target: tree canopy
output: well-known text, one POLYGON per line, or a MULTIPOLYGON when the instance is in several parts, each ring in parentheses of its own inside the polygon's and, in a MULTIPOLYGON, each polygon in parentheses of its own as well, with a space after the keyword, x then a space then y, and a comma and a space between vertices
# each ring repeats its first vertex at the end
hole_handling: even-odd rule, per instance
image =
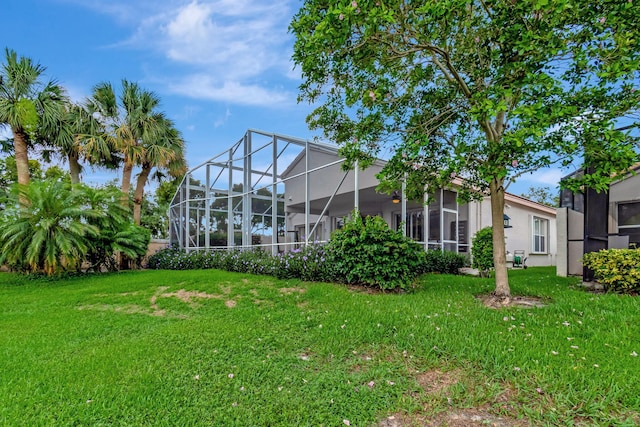
MULTIPOLYGON (((0 140, 0 151, 9 155, 0 159, 0 244, 0 261, 7 260, 9 249, 17 255, 10 264, 21 265, 20 258, 33 270, 58 271, 83 260, 89 260, 94 267, 101 268, 114 251, 119 251, 130 257, 137 256, 141 248, 146 249, 147 234, 140 230, 144 189, 149 179, 180 176, 186 170, 185 143, 174 123, 159 109, 160 99, 155 93, 141 88, 138 84, 123 80, 120 97, 109 83, 101 83, 95 86, 92 97, 79 104, 72 103, 66 95, 64 88, 53 81, 44 82, 45 67, 27 57, 21 56, 6 47, 4 60, 0 65, 0 127, 11 129, 11 137, 0 140), (112 188, 107 192, 78 185, 82 168, 85 161, 94 166, 114 168, 123 164, 122 188, 119 208, 104 204, 104 200, 113 198, 112 188), (52 156, 67 160, 69 167, 69 175, 58 167, 51 167, 43 173, 38 160, 29 159, 30 150, 47 164, 52 156), (134 168, 140 168, 133 194, 133 224, 124 224, 129 218, 130 188, 134 168), (87 217, 95 207, 88 208, 83 203, 102 203, 97 208, 107 209, 112 215, 96 219, 87 217), (97 235, 93 226, 106 231, 107 225, 114 226, 104 235, 97 235), (19 208, 11 205, 14 196, 21 202, 19 208), (36 236, 30 241, 22 239, 28 235, 36 236), (51 201, 55 196, 61 199, 55 203, 51 201)), ((159 208, 147 210, 155 215, 146 223, 153 223, 155 233, 162 236, 166 209, 159 208)))
POLYGON ((64 89, 54 81, 43 82, 45 67, 33 61, 27 57, 18 56, 16 52, 6 47, 5 52, 5 60, 0 69, 0 126, 9 126, 13 135, 13 153, 15 158, 19 183, 27 185, 30 181, 28 150, 35 142, 40 142, 50 133, 64 113, 64 104, 66 97, 64 89))
POLYGON ((598 171, 579 182, 567 183, 577 188, 585 183, 603 189, 614 171, 626 170, 638 159, 637 140, 632 131, 637 128, 640 94, 634 90, 639 81, 638 5, 632 1, 538 0, 434 0, 389 2, 384 0, 346 1, 306 0, 289 27, 296 37, 293 58, 304 76, 299 99, 319 104, 308 118, 311 127, 323 129, 326 136, 340 145, 350 167, 358 160, 364 165, 387 151, 390 159, 380 175, 382 189, 399 189, 399 181, 406 180, 408 196, 421 200, 425 190, 450 186, 455 177, 461 198, 491 196, 497 296, 508 296, 503 221, 505 187, 519 175, 553 164, 568 166, 578 158, 598 171))

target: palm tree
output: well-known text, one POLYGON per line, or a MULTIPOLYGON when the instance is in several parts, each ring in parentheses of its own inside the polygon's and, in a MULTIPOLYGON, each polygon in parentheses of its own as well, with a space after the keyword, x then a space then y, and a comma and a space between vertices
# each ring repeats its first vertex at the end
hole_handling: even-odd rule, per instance
POLYGON ((92 188, 81 184, 72 186, 68 181, 52 180, 34 181, 28 186, 15 185, 5 208, 0 214, 0 264, 5 264, 14 269, 35 272, 43 272, 49 275, 68 270, 77 270, 84 264, 96 271, 106 268, 114 269, 112 258, 116 250, 135 260, 146 254, 150 233, 141 227, 131 224, 128 209, 120 204, 120 190, 114 187, 92 188), (28 200, 25 204, 14 203, 21 198, 28 200))
POLYGON ((85 206, 91 211, 98 211, 105 214, 102 216, 90 218, 86 222, 99 228, 101 233, 92 240, 86 259, 90 269, 94 271, 113 270, 117 268, 113 255, 118 252, 124 255, 130 260, 141 261, 147 250, 151 233, 147 230, 130 222, 129 209, 120 204, 120 190, 114 186, 108 185, 102 188, 94 188, 82 185, 77 187, 82 193, 82 198, 85 206))
POLYGON ((82 105, 70 103, 66 103, 64 116, 60 118, 59 122, 47 139, 54 147, 59 155, 63 156, 68 162, 71 182, 75 184, 80 183, 80 175, 83 168, 80 161, 86 161, 91 164, 109 168, 117 167, 117 157, 113 154, 114 148, 110 143, 110 139, 106 137, 104 129, 102 125, 88 108, 82 105))
POLYGON ((18 184, 15 188, 18 192, 17 200, 27 200, 18 207, 13 203, 8 205, 13 207, 6 210, 0 221, 0 263, 5 263, 11 267, 31 271, 41 271, 50 275, 62 270, 77 269, 91 246, 92 240, 99 236, 99 229, 89 221, 105 215, 102 211, 92 209, 87 207, 80 192, 72 191, 70 184, 60 181, 46 180, 44 181, 35 181, 28 186, 18 184))
POLYGON ((66 98, 62 87, 52 81, 44 84, 40 80, 46 68, 26 57, 18 57, 15 51, 5 48, 5 62, 0 70, 0 124, 10 126, 13 136, 13 145, 17 168, 18 182, 23 185, 28 185, 30 180, 28 157, 28 146, 37 139, 39 133, 52 129, 64 112, 62 105, 66 98))
POLYGON ((154 123, 155 110, 159 104, 159 99, 151 92, 140 89, 137 84, 122 80, 122 91, 119 101, 113 86, 107 82, 100 83, 94 87, 93 95, 88 103, 90 110, 97 113, 105 126, 107 135, 113 145, 122 157, 123 167, 121 188, 122 192, 122 204, 127 205, 133 169, 140 155, 140 148, 144 140, 149 138, 150 134, 155 130, 154 123))
POLYGON ((185 173, 186 169, 186 162, 184 158, 184 141, 181 136, 179 131, 175 128, 173 122, 168 119, 164 118, 157 123, 159 124, 158 131, 162 132, 142 145, 142 149, 139 158, 139 164, 141 171, 138 175, 133 200, 134 204, 133 215, 135 224, 140 226, 141 220, 141 208, 144 195, 144 188, 154 167, 156 168, 156 177, 160 178, 164 176, 163 171, 167 171, 168 175, 174 178, 185 173))
POLYGON ((92 97, 88 104, 91 111, 95 111, 102 119, 112 144, 121 155, 123 161, 122 186, 122 203, 127 206, 134 166, 138 166, 142 169, 137 179, 134 198, 134 224, 140 224, 140 208, 146 183, 154 167, 166 170, 174 174, 182 173, 186 168, 184 158, 184 143, 174 124, 159 111, 160 99, 155 93, 141 88, 136 84, 123 79, 122 91, 119 101, 111 84, 106 82, 98 84, 94 89, 92 97))

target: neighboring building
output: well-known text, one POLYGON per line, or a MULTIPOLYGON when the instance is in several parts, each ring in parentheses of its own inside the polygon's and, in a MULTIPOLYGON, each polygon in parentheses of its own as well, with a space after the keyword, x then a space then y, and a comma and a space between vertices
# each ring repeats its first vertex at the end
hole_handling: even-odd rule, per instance
MULTIPOLYGON (((479 229, 491 225, 490 199, 462 204, 456 201, 455 181, 450 189, 439 189, 432 193, 433 200, 429 204, 405 199, 401 188, 392 195, 377 193, 377 175, 386 163, 380 159, 365 170, 342 171, 343 160, 338 154, 337 147, 251 130, 238 143, 188 173, 171 206, 171 241, 187 249, 209 249, 213 247, 262 246, 271 247, 274 253, 291 249, 310 242, 327 241, 333 231, 341 227, 344 219, 357 207, 361 215, 377 215, 383 217, 392 228, 400 229, 405 218, 405 233, 429 249, 441 249, 469 254, 472 238, 479 229), (255 207, 266 200, 276 202, 267 206, 255 207), (260 154, 272 153, 270 159, 266 156, 258 160, 260 154), (277 223, 276 234, 271 226, 277 223), (198 173, 205 178, 194 178, 198 173)), ((517 250, 528 266, 555 265, 556 210, 524 198, 506 193, 505 199, 505 230, 507 249, 512 259, 517 250)))
POLYGON ((574 275, 583 275, 584 271, 581 260, 586 248, 588 252, 608 248, 619 248, 640 247, 640 176, 635 174, 640 169, 640 164, 634 168, 634 173, 626 175, 610 185, 608 192, 598 194, 592 191, 585 193, 574 193, 569 190, 563 190, 561 194, 560 206, 557 217, 558 223, 558 255, 557 274, 561 276, 574 275))

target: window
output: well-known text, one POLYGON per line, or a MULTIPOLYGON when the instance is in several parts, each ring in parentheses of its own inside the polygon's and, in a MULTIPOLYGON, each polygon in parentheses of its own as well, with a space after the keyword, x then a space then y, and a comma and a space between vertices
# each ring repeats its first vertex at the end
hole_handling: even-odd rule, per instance
POLYGON ((549 221, 546 219, 537 217, 533 217, 532 232, 532 253, 547 253, 548 251, 547 245, 548 239, 547 237, 548 233, 548 225, 549 221))
POLYGON ((640 228, 640 202, 636 202, 632 203, 622 203, 618 204, 618 228, 621 229, 636 228, 640 228))

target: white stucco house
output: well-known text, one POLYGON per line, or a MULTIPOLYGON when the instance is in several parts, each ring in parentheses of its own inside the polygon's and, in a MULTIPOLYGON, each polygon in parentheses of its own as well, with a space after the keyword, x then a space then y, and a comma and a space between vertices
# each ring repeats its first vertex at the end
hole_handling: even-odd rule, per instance
MULTIPOLYGON (((391 226, 402 231, 428 249, 440 249, 469 254, 472 238, 478 230, 491 225, 490 204, 489 199, 462 204, 457 203, 455 181, 450 188, 433 191, 431 202, 406 200, 401 187, 393 195, 377 193, 378 181, 376 175, 386 163, 381 159, 365 170, 342 171, 343 160, 334 146, 250 129, 242 139, 218 155, 188 172, 173 200, 171 207, 171 242, 188 250, 260 246, 271 249, 274 253, 289 250, 304 244, 327 241, 333 231, 341 227, 344 220, 356 207, 362 215, 379 215, 391 226)), ((505 230, 508 259, 513 260, 514 253, 529 266, 556 265, 556 210, 524 198, 506 193, 505 230)))

